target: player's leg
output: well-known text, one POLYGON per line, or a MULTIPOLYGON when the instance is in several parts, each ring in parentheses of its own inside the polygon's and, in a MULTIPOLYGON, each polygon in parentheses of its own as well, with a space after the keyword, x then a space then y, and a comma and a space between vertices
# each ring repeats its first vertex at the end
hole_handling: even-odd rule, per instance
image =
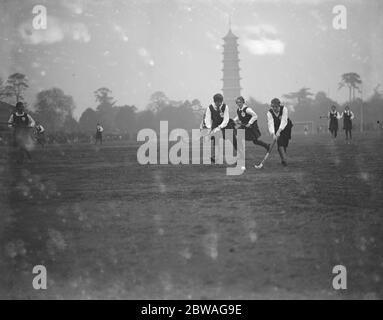
POLYGON ((289 133, 283 130, 277 142, 278 150, 281 159, 281 163, 283 166, 287 166, 287 153, 286 155, 287 148, 289 141, 289 133))
POLYGON ((256 145, 263 146, 261 147, 265 148, 268 152, 270 148, 270 144, 266 143, 261 140, 257 139, 254 139, 253 142, 256 145))
POLYGON ((215 149, 216 137, 212 136, 210 140, 211 144, 211 163, 213 163, 214 165, 215 161, 215 149))
POLYGON ((286 149, 282 146, 278 146, 278 151, 281 159, 281 163, 283 166, 287 166, 286 151, 286 149))

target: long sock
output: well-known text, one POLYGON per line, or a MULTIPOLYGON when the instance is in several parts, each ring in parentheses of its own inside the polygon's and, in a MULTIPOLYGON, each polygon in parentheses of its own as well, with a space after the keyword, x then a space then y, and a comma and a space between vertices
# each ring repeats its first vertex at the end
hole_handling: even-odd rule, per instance
POLYGON ((269 144, 266 143, 261 140, 256 139, 252 141, 254 142, 253 143, 256 145, 257 145, 264 147, 267 151, 269 147, 269 144))
POLYGON ((280 155, 280 157, 282 161, 282 162, 286 162, 286 156, 284 147, 278 147, 278 151, 280 155))

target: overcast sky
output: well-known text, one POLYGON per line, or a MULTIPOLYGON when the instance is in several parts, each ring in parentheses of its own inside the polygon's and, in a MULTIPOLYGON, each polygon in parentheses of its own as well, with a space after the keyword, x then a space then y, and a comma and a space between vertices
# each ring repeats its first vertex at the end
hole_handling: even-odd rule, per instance
POLYGON ((28 76, 31 86, 28 95, 29 103, 33 103, 33 99, 38 91, 56 86, 73 96, 77 105, 76 116, 89 107, 95 107, 93 92, 100 87, 105 86, 111 89, 119 104, 134 104, 140 109, 145 107, 153 91, 162 91, 171 99, 181 100, 199 98, 204 105, 210 103, 212 95, 222 90, 222 39, 228 31, 230 15, 233 31, 239 38, 242 94, 246 97, 252 96, 263 102, 269 102, 272 98, 308 86, 313 92, 324 91, 340 103, 348 98, 346 90, 337 91, 340 74, 353 71, 360 74, 364 84, 364 97, 370 95, 377 84, 383 82, 383 4, 382 0, 350 1, 288 0, 284 1, 234 0, 76 0, 35 1, 29 0, 0 0, 0 76, 5 79, 10 73, 21 72, 28 76), (32 29, 32 8, 38 4, 45 5, 48 11, 48 28, 44 31, 32 29), (334 5, 343 4, 347 9, 347 30, 335 30, 332 25, 334 5))

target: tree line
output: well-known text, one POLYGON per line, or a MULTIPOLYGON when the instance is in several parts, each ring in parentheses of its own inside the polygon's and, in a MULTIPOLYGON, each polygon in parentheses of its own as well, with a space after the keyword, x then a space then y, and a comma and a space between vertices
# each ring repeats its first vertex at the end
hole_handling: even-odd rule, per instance
MULTIPOLYGON (((148 103, 144 110, 139 111, 134 105, 119 105, 113 96, 113 92, 107 86, 94 90, 95 108, 87 108, 77 121, 73 115, 76 106, 73 97, 67 94, 61 88, 53 88, 41 91, 36 96, 35 102, 31 105, 26 104, 29 113, 50 132, 77 133, 93 133, 97 123, 101 123, 107 133, 133 135, 143 128, 149 128, 159 131, 159 122, 166 119, 169 123, 169 129, 182 128, 189 130, 199 127, 206 106, 202 106, 198 99, 177 101, 168 98, 165 93, 159 91, 152 94, 148 103)), ((361 87, 362 81, 357 73, 346 73, 341 76, 338 89, 347 88, 349 93, 349 101, 341 105, 327 96, 325 92, 320 91, 315 94, 308 88, 304 87, 295 92, 286 93, 280 98, 291 110, 290 114, 293 121, 313 121, 320 124, 319 119, 326 115, 332 104, 341 108, 348 104, 354 112, 356 117, 360 119, 362 110, 366 128, 373 125, 378 120, 383 121, 383 95, 378 84, 375 88, 373 95, 366 100, 363 100, 361 87)), ((6 81, 0 80, 0 100, 13 104, 21 101, 25 102, 24 95, 29 86, 27 77, 19 72, 9 76, 6 81)), ((247 102, 259 115, 259 124, 261 128, 266 128, 266 120, 264 114, 270 108, 268 104, 260 102, 250 96, 247 102)), ((235 106, 230 106, 233 112, 235 106)))

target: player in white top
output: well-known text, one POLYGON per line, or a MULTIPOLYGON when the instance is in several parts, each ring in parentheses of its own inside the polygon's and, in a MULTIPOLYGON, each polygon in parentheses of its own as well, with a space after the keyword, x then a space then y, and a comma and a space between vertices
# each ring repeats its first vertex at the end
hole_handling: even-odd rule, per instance
POLYGON ((21 159, 17 160, 20 162, 23 162, 25 154, 30 161, 32 158, 30 152, 31 146, 33 145, 31 135, 31 128, 35 127, 35 122, 31 116, 24 111, 24 105, 22 102, 18 102, 15 107, 15 112, 11 114, 11 115, 8 121, 8 126, 13 129, 13 142, 14 146, 20 150, 21 154, 21 159))
POLYGON ((352 121, 355 117, 353 112, 350 110, 349 106, 346 106, 344 112, 343 111, 340 117, 343 118, 343 128, 345 131, 346 136, 346 140, 349 144, 349 140, 352 140, 352 121))
POLYGON ((278 150, 281 160, 282 166, 287 166, 286 152, 289 142, 291 138, 291 134, 292 124, 288 117, 288 111, 287 107, 283 106, 278 98, 274 98, 271 102, 271 108, 267 113, 268 125, 268 129, 274 140, 277 140, 278 150))
POLYGON ((45 129, 40 123, 36 123, 35 128, 36 137, 37 143, 44 147, 46 141, 45 138, 45 129))
POLYGON ((96 139, 95 144, 97 144, 97 142, 101 142, 99 143, 102 144, 102 140, 103 140, 102 134, 104 130, 102 126, 101 127, 100 123, 97 123, 96 130, 96 139))

